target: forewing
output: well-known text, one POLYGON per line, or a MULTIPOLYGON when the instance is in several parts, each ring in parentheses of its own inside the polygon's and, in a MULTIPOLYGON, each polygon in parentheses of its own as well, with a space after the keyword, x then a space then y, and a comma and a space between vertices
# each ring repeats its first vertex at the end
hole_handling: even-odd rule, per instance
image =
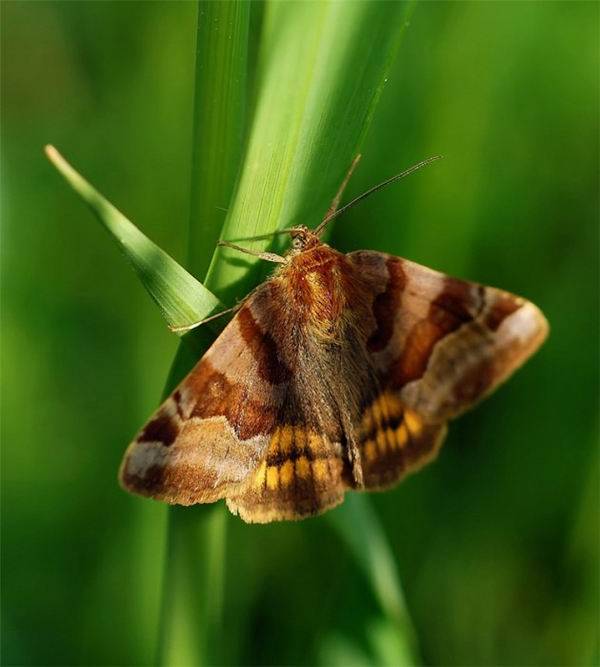
POLYGON ((270 315, 268 300, 260 293, 267 288, 266 284, 243 306, 197 365, 157 411, 128 448, 121 467, 120 480, 126 490, 172 503, 182 504, 207 503, 239 492, 263 459, 275 427, 291 376, 290 363, 282 359, 270 332, 270 315))
POLYGON ((426 422, 440 424, 468 409, 492 391, 534 353, 547 336, 548 325, 540 310, 532 303, 502 290, 452 278, 407 260, 371 251, 352 252, 348 257, 366 281, 372 294, 373 327, 365 343, 385 389, 398 397, 404 405, 426 422))

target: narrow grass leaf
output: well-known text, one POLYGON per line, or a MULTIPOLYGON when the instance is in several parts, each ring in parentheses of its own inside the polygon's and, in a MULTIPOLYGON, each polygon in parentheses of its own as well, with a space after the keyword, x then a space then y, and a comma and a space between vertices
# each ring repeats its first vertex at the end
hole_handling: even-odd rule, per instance
POLYGON ((245 125, 246 97, 246 78, 249 22, 252 5, 248 2, 200 2, 198 9, 198 21, 195 80, 194 117, 189 239, 190 266, 198 276, 205 276, 226 216, 240 163, 245 125))
POLYGON ((53 146, 46 146, 46 153, 49 159, 69 184, 89 206, 103 225, 110 233, 132 265, 146 289, 159 307, 167 323, 173 327, 183 326, 213 314, 223 307, 215 296, 166 253, 150 240, 132 223, 81 176, 62 156, 53 146))
POLYGON ((355 494, 347 494, 344 503, 334 511, 328 514, 329 519, 353 554, 371 585, 376 598, 385 614, 394 624, 398 633, 398 664, 416 664, 416 635, 407 609, 394 558, 380 521, 367 496, 355 494))
MULTIPOLYGON (((202 2, 198 2, 193 125, 191 191, 188 250, 190 265, 198 275, 204 275, 209 265, 229 204, 241 158, 245 123, 248 41, 250 13, 256 7, 250 2, 202 2)), ((168 508, 168 544, 166 556, 158 663, 165 666, 223 664, 226 648, 223 639, 223 598, 227 515, 223 504, 192 508, 168 508)), ((195 355, 188 344, 180 346, 167 383, 168 392, 193 365, 215 338, 209 328, 203 327, 194 334, 195 355)))

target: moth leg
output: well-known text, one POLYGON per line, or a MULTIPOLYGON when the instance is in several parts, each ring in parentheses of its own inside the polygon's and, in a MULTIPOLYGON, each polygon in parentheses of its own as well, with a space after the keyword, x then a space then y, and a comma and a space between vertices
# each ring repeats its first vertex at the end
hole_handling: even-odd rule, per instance
POLYGON ((236 242, 240 241, 245 242, 270 239, 275 236, 287 234, 290 235, 296 228, 285 228, 278 230, 264 234, 248 237, 243 237, 235 239, 232 239, 232 242, 236 242))
POLYGON ((254 294, 260 287, 260 284, 253 289, 233 306, 201 320, 196 322, 175 327, 169 326, 170 330, 176 333, 189 331, 195 328, 226 314, 238 311, 254 294))
POLYGON ((218 245, 222 247, 227 247, 241 252, 247 254, 257 257, 264 260, 269 261, 276 263, 285 263, 286 259, 283 257, 274 253, 266 252, 260 252, 245 248, 242 247, 227 241, 219 241, 218 245))
POLYGON ((364 488, 363 462, 360 447, 358 442, 355 436, 355 432, 349 419, 342 417, 344 425, 344 429, 346 436, 346 442, 348 449, 349 460, 352 470, 352 475, 356 488, 364 488))
POLYGON ((243 302, 240 302, 234 306, 207 317, 201 320, 183 325, 177 326, 169 326, 170 331, 177 333, 187 332, 218 318, 226 314, 231 313, 239 309, 243 302))

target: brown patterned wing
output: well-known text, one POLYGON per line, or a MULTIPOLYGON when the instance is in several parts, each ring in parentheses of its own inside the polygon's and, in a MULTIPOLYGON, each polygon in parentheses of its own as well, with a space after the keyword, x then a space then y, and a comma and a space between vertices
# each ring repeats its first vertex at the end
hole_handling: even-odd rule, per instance
POLYGON ((236 493, 248 482, 263 459, 275 428, 291 375, 290 364, 283 360, 270 334, 269 311, 265 306, 266 300, 255 296, 246 303, 191 372, 152 417, 127 450, 120 471, 120 483, 128 491, 173 503, 186 505, 211 502, 236 493))
POLYGON ((384 390, 364 411, 358 431, 359 435, 361 462, 365 489, 370 490, 383 490, 395 485, 409 473, 415 472, 435 458, 446 434, 446 424, 429 424, 414 411, 405 406, 395 392, 384 390))
POLYGON ((371 251, 358 251, 347 256, 369 285, 372 296, 373 328, 365 344, 385 389, 399 398, 401 402, 427 424, 441 424, 465 411, 487 395, 506 379, 534 353, 547 336, 548 324, 540 310, 531 302, 501 290, 455 279, 407 260, 371 251))
POLYGON ((326 435, 320 434, 304 426, 281 425, 275 432, 270 440, 266 456, 241 494, 228 498, 227 505, 232 512, 239 515, 244 521, 252 523, 265 523, 276 520, 296 520, 319 514, 342 502, 351 475, 348 463, 340 444, 331 441, 326 435))

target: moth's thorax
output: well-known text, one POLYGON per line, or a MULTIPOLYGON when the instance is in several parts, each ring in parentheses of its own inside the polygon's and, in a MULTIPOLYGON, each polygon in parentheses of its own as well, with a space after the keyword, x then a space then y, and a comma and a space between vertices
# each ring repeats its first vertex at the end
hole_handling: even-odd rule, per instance
POLYGON ((312 238, 308 237, 308 247, 298 252, 293 252, 288 255, 288 261, 282 268, 277 277, 286 291, 289 305, 297 312, 306 324, 314 333, 328 338, 335 337, 339 331, 355 289, 355 271, 346 256, 323 243, 311 234, 312 238))

